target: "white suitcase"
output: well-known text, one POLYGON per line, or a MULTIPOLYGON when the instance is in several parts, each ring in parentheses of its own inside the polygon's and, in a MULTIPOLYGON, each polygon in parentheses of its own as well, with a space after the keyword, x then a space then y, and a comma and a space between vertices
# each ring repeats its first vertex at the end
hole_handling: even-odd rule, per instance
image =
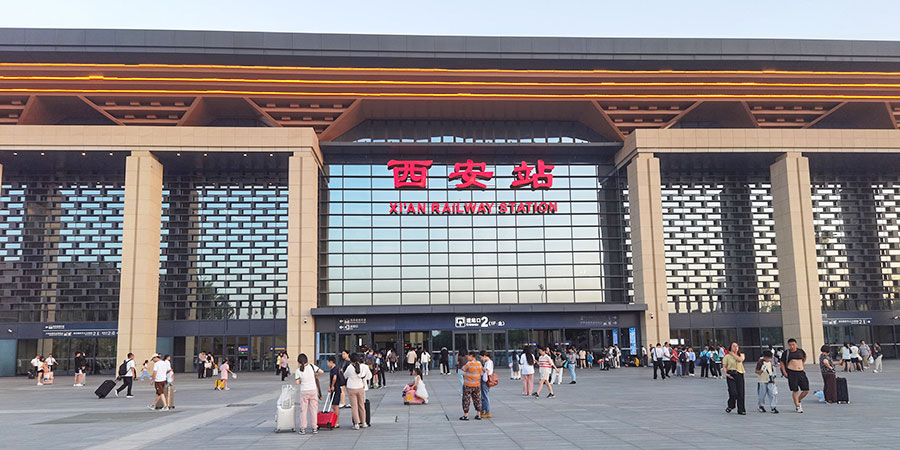
POLYGON ((295 422, 295 407, 294 402, 295 394, 293 385, 283 385, 281 394, 278 399, 276 404, 275 427, 275 432, 289 431, 293 433, 296 429, 295 422))

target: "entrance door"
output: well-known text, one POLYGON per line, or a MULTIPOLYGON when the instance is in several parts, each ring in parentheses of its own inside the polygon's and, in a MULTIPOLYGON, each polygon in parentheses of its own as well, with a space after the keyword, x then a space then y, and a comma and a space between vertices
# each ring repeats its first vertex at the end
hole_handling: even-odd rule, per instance
POLYGON ((370 345, 369 333, 347 333, 347 334, 338 334, 338 351, 359 352, 367 351, 370 345))
POLYGON ((388 348, 396 352, 398 351, 398 332, 383 332, 381 333, 373 333, 372 341, 373 341, 374 348, 386 351, 388 348))

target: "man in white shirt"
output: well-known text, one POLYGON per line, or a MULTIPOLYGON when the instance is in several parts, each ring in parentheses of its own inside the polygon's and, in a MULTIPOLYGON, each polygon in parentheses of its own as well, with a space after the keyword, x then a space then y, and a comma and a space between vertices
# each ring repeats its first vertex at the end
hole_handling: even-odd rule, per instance
POLYGON ((483 368, 481 386, 481 406, 482 408, 480 417, 484 418, 488 418, 492 417, 490 411, 490 400, 489 396, 490 390, 490 386, 488 386, 488 377, 494 373, 494 364, 491 358, 491 354, 488 352, 483 350, 480 352, 483 368))
POLYGON ((661 377, 663 380, 667 377, 666 368, 664 361, 664 351, 658 342, 651 355, 652 359, 653 367, 653 379, 658 379, 658 372, 661 373, 661 377))
POLYGON ((663 348, 663 363, 664 371, 666 371, 667 375, 674 372, 674 366, 673 368, 674 363, 672 359, 672 351, 670 343, 667 342, 663 348))
POLYGON ((151 373, 151 382, 155 389, 156 395, 154 402, 147 407, 152 410, 156 410, 156 404, 161 402, 163 406, 162 411, 168 411, 169 409, 165 397, 167 374, 170 369, 169 364, 165 361, 161 359, 159 354, 154 354, 152 358, 153 366, 151 373))
POLYGON ((126 368, 125 374, 121 374, 120 377, 123 382, 122 386, 116 389, 115 394, 118 398, 118 393, 127 388, 126 398, 133 398, 132 391, 134 377, 136 376, 134 357, 133 353, 128 353, 127 358, 125 362, 126 368))
POLYGON ((34 359, 31 360, 31 364, 33 367, 33 372, 34 376, 38 379, 38 384, 42 384, 40 369, 42 364, 40 357, 40 355, 36 355, 34 359))
POLYGON ((410 348, 410 349, 406 356, 407 367, 409 371, 409 375, 413 375, 413 369, 415 368, 415 364, 417 359, 417 355, 414 348, 410 348))

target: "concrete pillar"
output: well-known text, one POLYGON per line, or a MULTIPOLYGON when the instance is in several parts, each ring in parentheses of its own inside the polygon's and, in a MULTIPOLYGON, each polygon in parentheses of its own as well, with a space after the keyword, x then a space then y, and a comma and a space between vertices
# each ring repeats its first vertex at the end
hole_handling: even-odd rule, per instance
POLYGON ((664 243, 660 172, 659 159, 650 154, 638 153, 627 167, 634 287, 634 300, 636 304, 646 304, 648 308, 644 313, 641 327, 642 331, 643 346, 666 342, 670 338, 664 243))
POLYGON ((784 339, 795 338, 809 356, 807 363, 814 364, 818 360, 812 355, 817 355, 819 348, 824 342, 824 337, 816 255, 815 233, 813 219, 810 177, 808 159, 797 153, 787 153, 778 157, 770 168, 773 200, 776 252, 784 339))
POLYGON ((123 226, 122 253, 117 350, 117 365, 130 352, 135 353, 135 360, 141 361, 148 358, 156 351, 158 310, 159 272, 163 166, 149 151, 135 151, 126 160, 125 195, 123 226))
POLYGON ((289 197, 288 202, 288 248, 286 350, 292 361, 296 361, 298 354, 305 353, 311 361, 316 358, 315 337, 315 323, 310 311, 317 306, 318 286, 318 194, 321 165, 312 149, 296 151, 289 159, 288 170, 289 197))

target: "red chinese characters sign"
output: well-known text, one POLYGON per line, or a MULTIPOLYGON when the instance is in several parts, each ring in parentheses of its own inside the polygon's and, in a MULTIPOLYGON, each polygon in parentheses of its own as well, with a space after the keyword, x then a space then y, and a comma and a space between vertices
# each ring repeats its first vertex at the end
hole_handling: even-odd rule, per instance
MULTIPOLYGON (((408 214, 539 214, 555 213, 558 207, 557 202, 525 202, 483 203, 390 203, 390 213, 395 215, 408 214)), ((405 189, 427 189, 428 171, 434 160, 389 160, 386 166, 393 171, 394 187, 405 189)), ((536 164, 532 165, 524 160, 512 170, 513 179, 509 188, 516 189, 529 188, 533 190, 551 188, 553 184, 553 165, 547 164, 542 160, 537 160, 536 164)), ((486 182, 493 179, 494 171, 488 171, 486 162, 476 162, 469 159, 465 162, 453 164, 454 169, 448 176, 448 180, 457 182, 452 186, 456 189, 487 189, 486 182)))

